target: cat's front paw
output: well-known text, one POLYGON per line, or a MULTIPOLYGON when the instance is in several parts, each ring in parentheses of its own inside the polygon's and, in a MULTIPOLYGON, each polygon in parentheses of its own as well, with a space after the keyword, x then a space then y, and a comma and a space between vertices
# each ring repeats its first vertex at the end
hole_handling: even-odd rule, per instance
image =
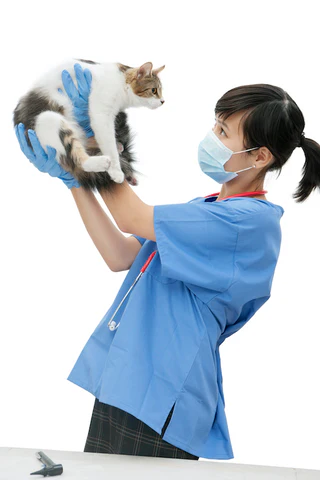
POLYGON ((125 176, 121 169, 114 167, 112 167, 108 169, 108 173, 113 181, 117 183, 123 183, 125 176))
POLYGON ((109 167, 110 167, 111 161, 110 157, 106 156, 92 156, 87 159, 82 165, 83 170, 87 171, 88 172, 103 172, 108 171, 109 167))

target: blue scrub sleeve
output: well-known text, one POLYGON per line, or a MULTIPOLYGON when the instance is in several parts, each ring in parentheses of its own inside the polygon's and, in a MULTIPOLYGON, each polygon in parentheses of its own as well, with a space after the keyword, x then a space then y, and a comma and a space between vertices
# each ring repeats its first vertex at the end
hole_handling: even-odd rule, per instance
POLYGON ((134 234, 129 236, 133 236, 138 239, 138 240, 141 244, 142 245, 143 245, 146 239, 137 235, 134 234))
POLYGON ((230 286, 234 278, 235 266, 235 254, 238 236, 238 225, 233 214, 233 210, 227 202, 209 202, 193 203, 189 203, 160 205, 154 206, 154 227, 158 252, 160 256, 162 275, 201 287, 212 290, 224 291, 230 286))
MULTIPOLYGON (((134 236, 141 244, 142 246, 146 240, 145 238, 134 234, 133 234, 129 236, 134 236)), ((188 203, 200 198, 203 198, 201 197, 195 197, 195 198, 189 201, 188 203)))

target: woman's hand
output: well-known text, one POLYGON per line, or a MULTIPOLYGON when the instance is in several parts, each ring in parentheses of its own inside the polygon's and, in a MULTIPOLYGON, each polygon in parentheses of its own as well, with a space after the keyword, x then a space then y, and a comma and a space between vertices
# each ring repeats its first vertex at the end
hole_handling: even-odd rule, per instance
MULTIPOLYGON (((78 124, 84 129, 87 138, 94 137, 94 133, 90 126, 90 119, 88 111, 88 100, 91 89, 92 75, 89 69, 82 70, 81 64, 74 64, 74 70, 78 85, 78 91, 76 88, 72 79, 72 78, 67 70, 62 70, 62 81, 66 92, 73 105, 73 113, 78 124)), ((117 141, 117 147, 119 155, 124 151, 124 147, 121 143, 117 141)), ((59 89, 57 90, 63 94, 63 90, 59 89)), ((94 145, 98 147, 97 143, 94 145)))
MULTIPOLYGON (((89 69, 82 70, 81 64, 75 64, 74 67, 75 75, 77 80, 78 90, 75 86, 71 76, 67 70, 62 70, 62 80, 64 88, 73 105, 73 111, 76 121, 84 129, 87 139, 95 135, 91 128, 90 123, 90 119, 88 109, 88 100, 91 89, 92 75, 89 69)), ((63 93, 62 89, 58 89, 60 93, 63 93)))
POLYGON ((22 151, 30 161, 39 171, 49 173, 50 176, 61 179, 69 189, 73 187, 80 187, 80 185, 76 179, 68 172, 62 168, 56 159, 56 150, 50 146, 46 146, 48 154, 45 152, 40 143, 36 134, 33 130, 29 129, 28 134, 33 150, 29 146, 25 134, 25 129, 24 124, 21 123, 17 126, 15 126, 15 132, 22 151))

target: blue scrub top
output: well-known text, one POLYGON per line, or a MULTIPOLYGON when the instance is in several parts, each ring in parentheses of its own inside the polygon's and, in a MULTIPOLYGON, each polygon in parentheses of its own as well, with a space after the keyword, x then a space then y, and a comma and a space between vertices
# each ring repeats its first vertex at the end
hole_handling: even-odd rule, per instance
POLYGON ((186 203, 154 206, 154 225, 156 242, 133 235, 143 244, 126 276, 114 301, 86 343, 67 379, 88 391, 102 402, 125 410, 148 425, 159 434, 173 405, 173 414, 163 437, 165 441, 194 455, 210 459, 230 459, 234 458, 226 417, 219 349, 222 342, 241 328, 270 297, 272 282, 280 250, 281 238, 280 220, 284 212, 282 207, 271 202, 250 197, 232 197, 215 202, 217 196, 195 198, 186 203), (114 331, 110 331, 107 323, 150 255, 154 250, 158 250, 145 272, 133 288, 113 319, 121 325, 114 331))

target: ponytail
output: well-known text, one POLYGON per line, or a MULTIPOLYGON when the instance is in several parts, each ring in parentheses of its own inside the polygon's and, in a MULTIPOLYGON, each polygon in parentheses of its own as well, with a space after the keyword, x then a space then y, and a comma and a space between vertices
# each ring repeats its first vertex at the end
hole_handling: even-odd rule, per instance
POLYGON ((297 199, 297 202, 301 202, 305 201, 307 197, 311 194, 313 190, 320 187, 320 145, 315 141, 309 138, 305 138, 303 132, 300 142, 299 146, 303 149, 305 156, 305 162, 303 166, 302 173, 302 177, 300 181, 296 191, 292 196, 297 199))

